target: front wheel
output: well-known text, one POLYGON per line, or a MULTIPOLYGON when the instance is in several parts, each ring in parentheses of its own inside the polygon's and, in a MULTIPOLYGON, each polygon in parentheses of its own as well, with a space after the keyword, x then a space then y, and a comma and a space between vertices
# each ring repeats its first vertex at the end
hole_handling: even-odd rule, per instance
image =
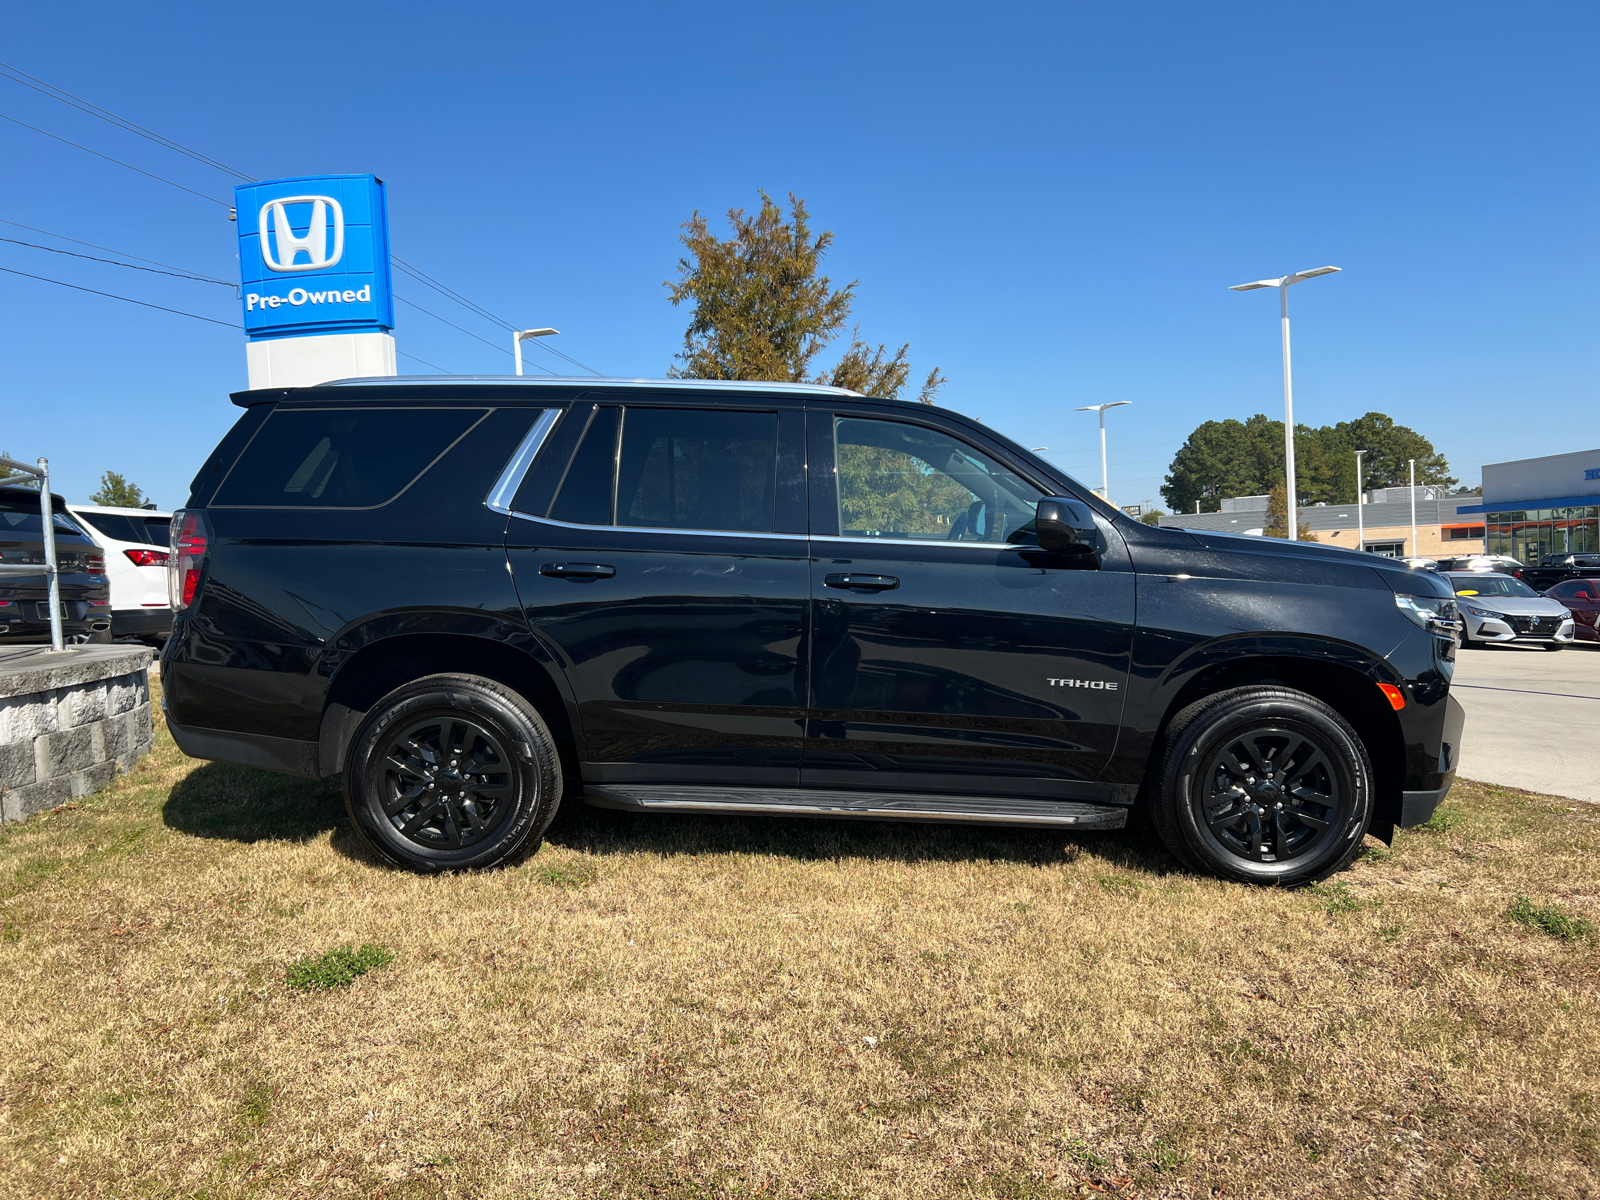
POLYGON ((546 723, 524 698, 495 681, 475 676, 442 674, 421 678, 392 692, 373 707, 357 729, 347 754, 346 801, 350 817, 366 843, 390 862, 424 873, 496 867, 539 840, 555 815, 563 788, 558 755, 546 723))
POLYGON ((1200 700, 1182 710, 1169 725, 1158 760, 1151 815, 1164 844, 1189 868, 1248 883, 1291 886, 1323 879, 1346 866, 1357 852, 1371 819, 1373 800, 1372 768, 1362 740, 1338 712, 1315 697, 1281 686, 1261 685, 1232 689, 1200 700))

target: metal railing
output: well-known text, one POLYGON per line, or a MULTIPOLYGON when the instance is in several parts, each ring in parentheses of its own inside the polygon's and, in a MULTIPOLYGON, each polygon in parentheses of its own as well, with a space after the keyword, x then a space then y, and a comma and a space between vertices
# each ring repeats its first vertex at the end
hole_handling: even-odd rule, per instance
MULTIPOLYGON (((48 585, 48 601, 52 649, 58 651, 64 649, 61 615, 60 591, 49 475, 48 459, 42 457, 32 466, 0 455, 0 468, 7 468, 11 474, 0 478, 0 484, 13 482, 17 475, 25 476, 39 485, 45 568, 48 585)), ((33 573, 30 567, 24 566, 3 572, 8 575, 20 572, 33 573)))

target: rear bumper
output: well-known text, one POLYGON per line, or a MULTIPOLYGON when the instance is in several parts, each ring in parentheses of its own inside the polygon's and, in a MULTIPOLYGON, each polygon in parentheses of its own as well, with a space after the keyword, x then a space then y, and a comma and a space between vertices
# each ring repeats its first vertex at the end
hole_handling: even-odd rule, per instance
POLYGON ((164 701, 163 708, 168 728, 179 748, 189 757, 223 762, 318 779, 318 743, 239 732, 179 725, 171 721, 164 701))
POLYGON ((172 613, 169 607, 112 610, 112 628, 114 637, 141 637, 164 636, 171 632, 172 613))

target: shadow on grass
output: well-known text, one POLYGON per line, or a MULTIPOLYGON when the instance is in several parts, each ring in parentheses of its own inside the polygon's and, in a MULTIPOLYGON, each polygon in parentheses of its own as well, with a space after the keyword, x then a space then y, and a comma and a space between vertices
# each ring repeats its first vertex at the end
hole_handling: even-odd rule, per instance
MULTIPOLYGON (((1181 869, 1142 827, 1110 832, 771 817, 752 815, 641 814, 595 809, 572 797, 564 802, 544 840, 551 845, 590 855, 632 854, 685 855, 755 854, 788 857, 803 861, 857 859, 914 862, 1008 861, 1040 866, 1066 863, 1086 854, 1122 869, 1162 875, 1181 869)), ((228 764, 209 763, 192 771, 174 787, 162 810, 165 825, 191 836, 251 843, 266 841, 306 841, 329 835, 335 853, 375 865, 385 865, 357 836, 345 816, 340 779, 316 781, 228 764)))
POLYGON ((646 814, 598 809, 570 800, 564 802, 544 841, 575 852, 601 855, 639 853, 670 855, 759 854, 806 860, 871 859, 904 862, 1008 861, 1033 865, 1062 864, 1086 854, 1126 869, 1162 875, 1183 870, 1142 827, 1106 832, 925 823, 771 817, 758 815, 646 814))
POLYGON ((350 827, 344 809, 340 778, 318 781, 223 763, 208 763, 189 773, 173 788, 162 810, 165 825, 190 836, 231 840, 247 844, 265 841, 305 842, 332 833, 331 847, 343 856, 371 863, 378 861, 350 827))

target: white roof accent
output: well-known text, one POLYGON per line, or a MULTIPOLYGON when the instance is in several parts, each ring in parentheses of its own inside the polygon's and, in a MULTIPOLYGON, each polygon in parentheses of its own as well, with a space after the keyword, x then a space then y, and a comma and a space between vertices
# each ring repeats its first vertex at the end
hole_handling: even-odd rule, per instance
POLYGON ((393 376, 354 378, 329 381, 315 386, 322 387, 391 384, 450 386, 465 383, 488 383, 536 388, 548 386, 624 389, 646 387, 654 389, 676 390, 779 391, 787 393, 860 397, 861 393, 832 386, 774 381, 744 381, 646 378, 474 375, 393 376))

